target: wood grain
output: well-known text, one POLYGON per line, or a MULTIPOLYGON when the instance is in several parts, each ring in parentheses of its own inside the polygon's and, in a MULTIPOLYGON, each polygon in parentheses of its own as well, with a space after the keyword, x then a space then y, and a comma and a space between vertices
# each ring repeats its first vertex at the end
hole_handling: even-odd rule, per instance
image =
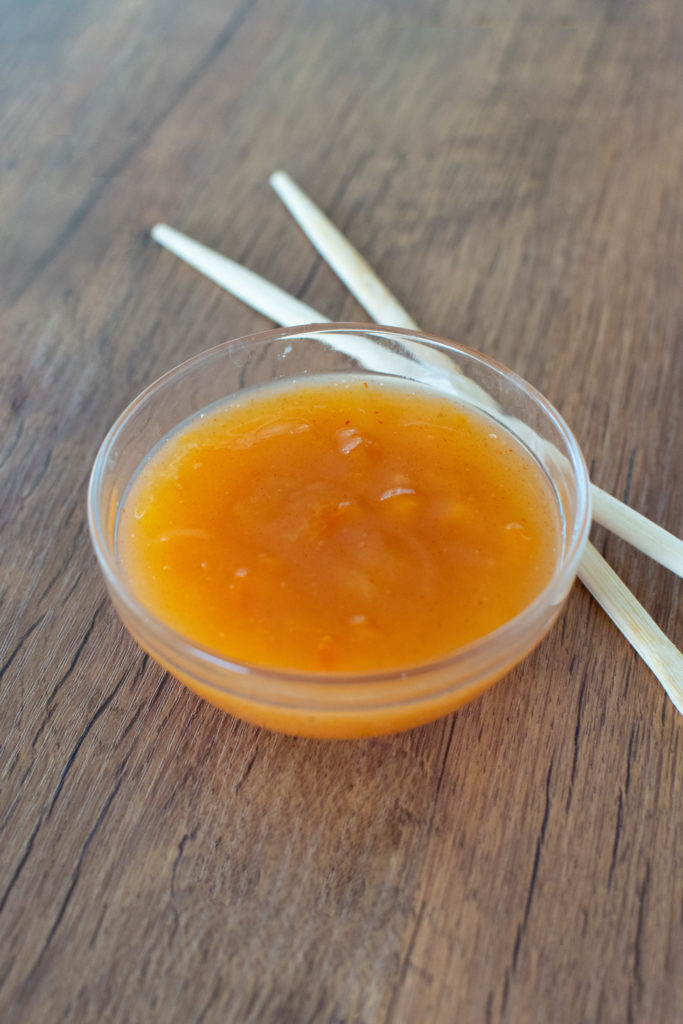
MULTIPOLYGON (((7 1021, 514 1022, 675 1021, 683 1004, 683 724, 650 674, 578 585, 557 628, 506 681, 449 719, 381 741, 329 744, 270 735, 220 714, 169 678, 126 637, 105 594, 87 538, 84 488, 99 442, 124 405, 159 374, 195 351, 269 325, 151 243, 148 228, 163 220, 242 262, 336 319, 363 319, 360 309, 316 256, 266 184, 274 168, 287 169, 358 246, 421 326, 498 356, 545 392, 568 418, 584 448, 594 481, 670 530, 682 534, 683 259, 683 9, 678 1, 552 0, 231 0, 185 4, 177 0, 0 0, 2 66, 0 395, 0 666, 2 742, 0 805, 0 1018, 7 1021)), ((594 541, 670 637, 683 643, 680 580, 598 529, 594 541)))

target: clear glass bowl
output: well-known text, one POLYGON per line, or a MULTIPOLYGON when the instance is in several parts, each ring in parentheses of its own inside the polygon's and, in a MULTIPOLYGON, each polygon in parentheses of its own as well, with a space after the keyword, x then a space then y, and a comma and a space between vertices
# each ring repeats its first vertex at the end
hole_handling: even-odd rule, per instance
POLYGON ((107 434, 96 457, 89 485, 88 514, 92 542, 111 598, 125 626, 150 655, 197 694, 235 716, 274 730, 302 736, 340 738, 371 736, 411 728, 446 714, 475 697, 529 653, 553 624, 571 587, 588 534, 591 510, 588 474, 579 447, 564 421, 544 397, 514 373, 472 350, 418 332, 356 324, 324 324, 275 331, 234 340, 197 355, 160 378, 128 406, 107 434), (274 670, 230 660, 176 632, 140 602, 130 588, 117 555, 116 534, 118 517, 124 496, 142 461, 174 428, 209 405, 250 388, 278 381, 297 381, 305 375, 355 374, 415 380, 488 414, 531 451, 547 475, 556 497, 563 534, 554 574, 544 590, 521 613, 491 633, 437 661, 392 672, 316 674, 274 670))

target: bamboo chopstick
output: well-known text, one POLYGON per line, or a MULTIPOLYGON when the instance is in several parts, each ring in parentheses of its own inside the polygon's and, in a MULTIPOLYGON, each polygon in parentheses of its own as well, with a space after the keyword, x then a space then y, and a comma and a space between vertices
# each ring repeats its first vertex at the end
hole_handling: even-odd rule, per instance
POLYGON ((155 241, 254 309, 284 326, 293 326, 308 323, 328 322, 327 318, 312 308, 248 269, 168 226, 164 224, 157 224, 150 233, 155 241))
MULTIPOLYGON (((314 246, 375 321, 383 325, 419 329, 415 322, 379 280, 370 266, 336 227, 286 173, 279 171, 270 176, 271 185, 314 246)), ((683 577, 683 541, 649 520, 600 488, 591 485, 594 520, 677 574, 683 577)))
POLYGON ((285 172, 277 171, 270 178, 271 185, 303 229, 309 239, 322 257, 334 270, 349 290, 378 324, 419 330, 418 325, 378 277, 363 257, 285 172))
POLYGON ((593 520, 632 545, 679 576, 683 576, 683 542, 675 536, 594 484, 591 484, 592 508, 593 520))
POLYGON ((647 664, 663 686, 672 702, 679 712, 683 715, 683 656, 637 600, 633 594, 589 541, 581 560, 579 575, 584 585, 647 664))
MULTIPOLYGON (((683 677, 683 657, 597 552, 592 559, 588 549, 595 550, 589 545, 580 566, 579 576, 596 599, 655 674, 679 710, 683 707, 683 694, 680 681, 683 677), (628 612, 623 599, 624 590, 629 597, 628 612)), ((330 322, 328 318, 258 275, 166 225, 158 224, 152 230, 152 237, 162 246, 256 310, 283 326, 294 326, 298 324, 330 322)), ((362 360, 367 364, 367 348, 362 360)))

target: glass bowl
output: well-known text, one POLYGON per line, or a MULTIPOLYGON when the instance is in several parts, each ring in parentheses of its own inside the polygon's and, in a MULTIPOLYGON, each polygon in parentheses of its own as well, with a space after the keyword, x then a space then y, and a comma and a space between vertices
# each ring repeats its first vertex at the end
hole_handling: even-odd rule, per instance
POLYGON ((88 515, 91 538, 110 596, 126 628, 154 659, 196 693, 234 716, 273 730, 301 736, 328 738, 364 737, 408 729, 445 715, 473 698, 506 673, 538 644, 558 615, 573 582, 588 533, 591 515, 589 478, 579 447, 564 421, 543 396, 510 370, 468 348, 418 332, 356 324, 326 324, 272 331, 227 342, 194 357, 161 377, 128 406, 105 437, 93 466, 88 493, 88 515), (388 672, 322 674, 274 670, 232 660, 194 642, 165 623, 135 597, 123 571, 116 545, 117 522, 125 495, 141 464, 170 432, 208 406, 257 386, 333 374, 414 381, 484 413, 515 437, 536 458, 552 487, 561 521, 561 536, 554 574, 544 589, 521 613, 487 635, 435 661, 388 672))

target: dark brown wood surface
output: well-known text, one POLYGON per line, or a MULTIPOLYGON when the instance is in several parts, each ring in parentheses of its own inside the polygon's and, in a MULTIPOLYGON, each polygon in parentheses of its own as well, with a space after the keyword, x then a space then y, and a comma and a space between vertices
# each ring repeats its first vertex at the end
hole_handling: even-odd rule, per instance
MULTIPOLYGON (((325 743, 277 736, 233 720, 196 698, 149 660, 125 634, 106 595, 86 534, 85 495, 89 470, 104 432, 131 398, 163 371, 211 344, 270 325, 155 245, 148 228, 161 219, 246 264, 336 319, 366 319, 267 187, 272 170, 286 168, 360 248, 422 326, 495 355, 539 387, 563 411, 584 447, 594 481, 679 535, 682 521, 683 241, 683 6, 676 0, 201 0, 0 0, 1 537, 0 1017, 3 1021, 354 1022, 675 1022, 683 1015, 683 722, 651 674, 578 583, 559 624, 532 656, 487 694, 450 718, 406 734, 364 742, 325 743)), ((595 529, 593 539, 668 635, 683 643, 680 581, 625 544, 595 529)))

